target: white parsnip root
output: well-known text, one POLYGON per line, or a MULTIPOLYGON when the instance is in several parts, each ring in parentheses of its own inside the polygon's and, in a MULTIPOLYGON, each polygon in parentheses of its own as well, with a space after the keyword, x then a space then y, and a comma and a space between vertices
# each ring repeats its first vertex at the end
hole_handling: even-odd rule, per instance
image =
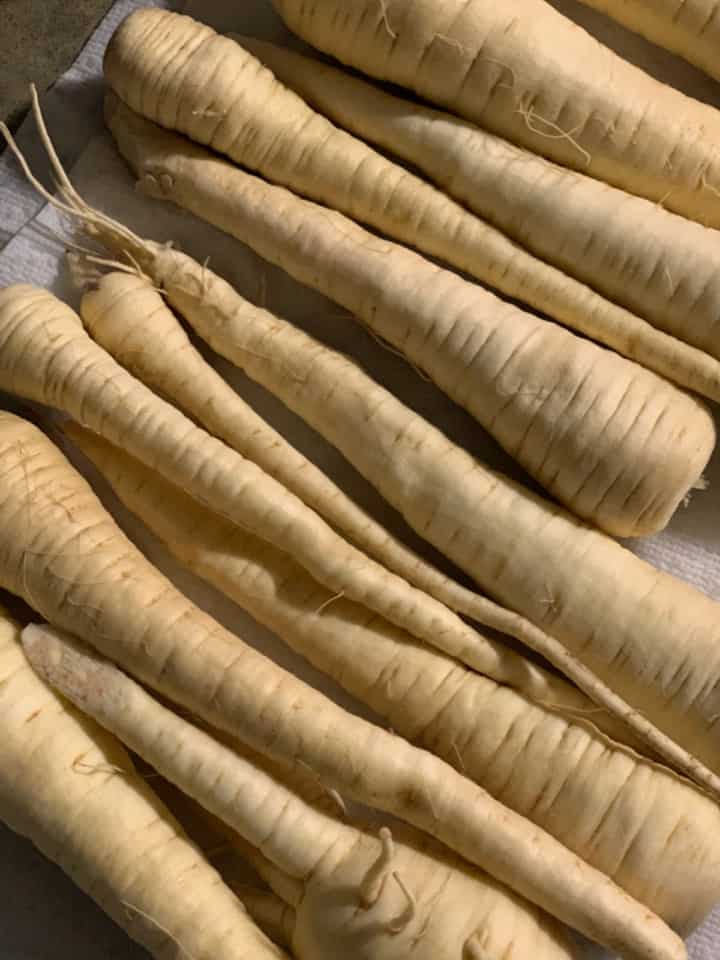
POLYGON ((0 508, 0 585, 25 598, 46 620, 86 641, 142 682, 265 755, 296 762, 300 759, 329 787, 350 798, 396 815, 437 838, 548 912, 630 960, 679 960, 686 956, 682 941, 657 917, 543 831, 502 805, 438 758, 346 712, 259 654, 194 606, 148 563, 120 532, 86 482, 38 429, 11 414, 0 415, 0 461, 4 490, 0 508))
MULTIPOLYGON (((482 467, 352 365, 271 314, 250 305, 212 271, 168 247, 148 243, 82 203, 55 157, 54 164, 68 207, 112 248, 139 264, 204 339, 279 396, 340 449, 420 533, 472 575, 483 588, 507 604, 506 608, 451 583, 424 582, 429 592, 460 613, 517 638, 550 660, 600 705, 619 718, 652 750, 712 793, 720 795, 720 781, 714 766, 717 754, 710 729, 718 710, 714 688, 707 683, 707 670, 720 671, 716 641, 716 606, 689 588, 658 573, 615 544, 482 467), (697 653, 688 682, 677 691, 672 687, 684 658, 678 650, 673 623, 684 610, 691 609, 697 653), (550 552, 532 550, 533 534, 551 522, 553 529, 550 552), (625 645, 632 670, 617 670, 618 646, 625 645), (603 630, 596 627, 584 584, 590 584, 603 630), (663 601, 655 602, 656 580, 662 588, 663 601), (350 437, 365 437, 363 444, 350 443, 350 437), (647 677, 650 662, 656 674, 647 677)), ((158 138, 175 140, 180 154, 191 148, 115 102, 110 123, 120 115, 123 124, 114 132, 136 161, 136 150, 153 150, 158 138)), ((436 635, 429 642, 489 674, 487 645, 469 644, 463 651, 440 644, 436 635)))
POLYGON ((65 702, 35 675, 22 650, 19 627, 0 611, 0 819, 17 832, 29 838, 46 857, 55 862, 124 929, 159 960, 173 956, 203 960, 280 960, 284 956, 250 921, 245 910, 138 773, 121 745, 65 702))
MULTIPOLYGON (((286 48, 244 36, 239 41, 284 83, 332 120, 361 137, 415 165, 433 182, 537 257, 584 282, 627 310, 608 318, 584 308, 579 319, 537 302, 539 308, 673 381, 720 401, 720 277, 717 270, 720 233, 668 211, 659 205, 538 157, 464 120, 420 103, 412 104, 356 76, 286 48)), ((510 293, 525 299, 527 287, 510 293)))
POLYGON ((335 593, 347 595, 420 637, 462 658, 470 648, 479 658, 496 656, 490 645, 452 611, 390 572, 347 542, 298 498, 253 463, 205 431, 133 377, 87 335, 76 312, 46 290, 20 284, 0 290, 0 387, 8 392, 59 409, 181 485, 190 495, 296 557, 309 571, 335 593))
POLYGON ((715 442, 715 425, 703 404, 647 370, 560 327, 499 300, 480 287, 427 261, 411 250, 376 237, 337 212, 316 205, 246 173, 195 145, 138 117, 121 102, 108 97, 106 117, 112 133, 146 193, 170 200, 247 243, 259 254, 345 307, 378 335, 398 348, 460 405, 466 408, 534 478, 575 513, 618 535, 643 535, 662 528, 704 469, 715 442))
MULTIPOLYGON (((720 795, 712 721, 720 709, 717 694, 707 678, 720 673, 717 607, 701 594, 650 567, 604 536, 577 523, 568 515, 483 467, 348 361, 267 311, 252 306, 212 271, 177 251, 143 241, 103 219, 101 232, 111 246, 131 245, 132 255, 201 337, 269 389, 337 446, 404 516, 411 526, 469 573, 482 588, 508 605, 504 608, 465 589, 427 583, 429 591, 451 607, 485 625, 514 636, 554 664, 668 762, 713 793, 720 795), (689 669, 673 625, 682 616, 691 622, 695 648, 689 669), (675 691, 679 662, 689 679, 675 691), (618 648, 627 649, 625 670, 618 669, 618 648), (553 536, 541 544, 537 532, 549 527, 553 536)), ((483 672, 493 673, 478 643, 461 653, 443 648, 483 672)))
POLYGON ((290 28, 309 43, 372 76, 406 86, 439 105, 537 153, 659 203, 684 216, 716 227, 720 225, 720 117, 717 111, 656 80, 611 51, 544 0, 517 0, 509 5, 476 0, 272 0, 290 28))
MULTIPOLYGON (((83 323, 93 338, 129 370, 158 392, 162 390, 174 401, 212 433, 257 462, 269 459, 268 469, 274 467, 278 480, 285 477, 297 487, 293 468, 308 472, 316 468, 298 463, 299 455, 286 458, 282 440, 278 440, 277 457, 257 457, 255 448, 241 432, 243 421, 233 416, 236 395, 193 348, 179 322, 151 281, 141 275, 114 272, 97 279, 93 287, 82 296, 80 311, 83 323)), ((588 700, 574 694, 567 685, 555 683, 546 672, 489 637, 484 637, 463 654, 474 666, 498 681, 519 688, 538 699, 567 705, 570 710, 589 708, 588 700)), ((426 564, 387 534, 382 542, 383 528, 368 517, 367 524, 377 557, 412 582, 452 608, 457 606, 457 597, 473 600, 475 595, 426 564)), ((89 435, 81 429, 76 433, 69 424, 66 432, 83 440, 89 435)), ((627 736, 628 732, 618 724, 611 726, 613 735, 627 736)), ((341 598, 339 594, 327 593, 322 603, 341 598)), ((448 651, 441 637, 435 637, 433 644, 448 651)), ((318 494, 323 475, 318 472, 318 494)), ((450 653, 464 653, 455 648, 450 653)))
POLYGON ((557 927, 543 919, 539 909, 526 906, 480 873, 468 870, 456 857, 436 851, 435 857, 415 845, 389 839, 389 831, 383 831, 380 839, 320 812, 272 775, 171 712, 119 670, 68 638, 46 628, 30 627, 23 632, 23 644, 33 666, 46 681, 139 754, 158 771, 259 850, 276 869, 290 877, 296 885, 295 920, 291 942, 297 960, 329 960, 340 953, 355 960, 403 960, 410 951, 421 960, 455 960, 463 955, 465 943, 482 932, 486 937, 488 957, 500 959, 512 951, 554 960, 570 960, 573 953, 557 927), (383 849, 390 843, 390 854, 386 861, 383 849))
MULTIPOLYGON (((130 107, 161 125, 187 134, 191 139, 210 146, 267 179, 366 224, 389 237, 419 249, 567 325, 615 347, 638 343, 632 355, 642 361, 648 336, 647 325, 576 278, 543 261, 439 190, 326 119, 264 69, 248 45, 238 46, 192 19, 163 11, 143 10, 129 17, 111 41, 104 65, 109 83, 130 107)), ((708 368, 714 369, 716 393, 720 398, 719 367, 689 351, 696 363, 685 378, 693 388, 708 368)), ((329 76, 324 85, 331 99, 343 88, 329 76)), ((652 357, 668 345, 669 338, 652 338, 652 357)), ((660 362, 661 372, 678 371, 678 365, 660 362)), ((341 96, 336 98, 337 112, 344 116, 341 96)))
MULTIPOLYGON (((720 812, 718 804, 684 780, 598 734, 595 723, 612 730, 607 717, 559 680, 546 674, 545 702, 534 699, 532 690, 512 689, 489 676, 481 676, 413 641, 410 637, 344 598, 334 600, 290 558, 193 503, 183 493, 96 436, 69 423, 67 433, 110 484, 124 505, 139 517, 180 562, 215 586, 388 722, 397 733, 434 752, 508 806, 534 821, 657 913, 675 929, 687 934, 698 925, 720 896, 720 812)), ((343 808, 328 794, 324 799, 334 812, 343 808)))
POLYGON ((441 600, 464 588, 418 556, 356 504, 325 473, 290 444, 244 401, 201 355, 151 282, 135 271, 116 271, 103 275, 85 258, 70 254, 80 278, 94 289, 83 298, 83 322, 93 338, 131 373, 225 443, 255 463, 304 502, 355 545, 408 582, 441 600))

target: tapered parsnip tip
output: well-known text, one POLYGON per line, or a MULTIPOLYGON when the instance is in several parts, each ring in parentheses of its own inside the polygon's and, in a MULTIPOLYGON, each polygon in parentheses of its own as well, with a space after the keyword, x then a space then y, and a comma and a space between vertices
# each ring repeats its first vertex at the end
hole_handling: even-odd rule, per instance
POLYGON ((86 712, 98 712, 88 708, 91 703, 101 703, 111 693, 116 694, 118 690, 116 678, 118 671, 108 662, 100 658, 89 649, 69 635, 45 624, 30 624, 22 631, 21 640, 25 654, 34 671, 49 685, 86 712))

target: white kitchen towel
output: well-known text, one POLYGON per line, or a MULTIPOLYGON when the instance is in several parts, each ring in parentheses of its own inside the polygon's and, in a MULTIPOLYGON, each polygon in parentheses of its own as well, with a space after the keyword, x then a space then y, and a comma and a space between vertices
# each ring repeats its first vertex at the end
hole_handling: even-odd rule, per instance
MULTIPOLYGON (((102 130, 100 105, 102 89, 100 79, 102 51, 113 29, 132 8, 145 5, 134 0, 119 0, 75 64, 44 100, 50 132, 60 143, 63 159, 74 162, 73 179, 87 200, 120 219, 142 235, 162 241, 170 239, 202 261, 208 256, 214 269, 234 283, 248 298, 260 300, 338 349, 357 358, 373 375, 465 447, 496 468, 521 475, 472 419, 329 302, 298 285, 227 236, 169 206, 147 200, 134 192, 132 178, 102 130)), ((23 280, 44 285, 75 302, 78 294, 71 287, 63 261, 63 246, 54 236, 67 231, 67 223, 27 189, 8 153, 0 159, 0 247, 0 285, 23 280)), ((716 454, 707 471, 708 490, 697 492, 662 535, 632 546, 640 554, 720 598, 720 457, 716 454)), ((336 453, 272 398, 220 360, 217 367, 257 409, 379 518, 433 558, 397 517, 336 453)), ((155 542, 102 489, 107 502, 146 552, 196 600, 229 626, 294 671, 351 707, 346 697, 223 598, 174 566, 155 542)), ((219 29, 232 29, 274 39, 288 36, 266 0, 248 0, 237 4, 216 0, 189 0, 185 5, 159 2, 154 5, 185 9, 219 29)), ((584 22, 646 67, 706 99, 716 95, 715 85, 683 66, 585 11, 584 22)), ((39 924, 14 938, 19 946, 8 960, 28 960, 57 954, 49 916, 46 940, 39 924), (23 937, 38 937, 29 950, 23 937)), ((0 888, 37 866, 29 851, 0 835, 0 851, 13 850, 9 859, 0 854, 0 888)), ((720 960, 720 909, 691 940, 691 960, 720 960)), ((20 138, 36 166, 39 162, 39 147, 31 122, 26 122, 20 138)), ((6 897, 0 904, 0 931, 11 928, 15 914, 6 897)), ((67 950, 76 960, 97 955, 97 943, 90 943, 85 954, 82 945, 67 944, 67 950)), ((556 4, 576 16, 579 9, 569 0, 556 4)), ((112 956, 139 956, 128 944, 127 951, 112 956)), ((587 959, 602 956, 588 947, 587 959)), ((45 903, 41 890, 37 892, 37 903, 45 903)))

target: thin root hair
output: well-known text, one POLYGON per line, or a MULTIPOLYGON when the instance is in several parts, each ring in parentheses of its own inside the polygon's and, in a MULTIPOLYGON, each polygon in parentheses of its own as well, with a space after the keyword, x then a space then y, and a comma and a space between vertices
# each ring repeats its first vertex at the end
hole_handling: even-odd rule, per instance
POLYGON ((535 135, 554 140, 567 140, 584 158, 587 167, 589 168, 592 162, 592 155, 575 139, 575 135, 581 127, 579 126, 570 131, 566 131, 555 122, 544 118, 536 112, 533 105, 526 107, 520 102, 516 108, 516 112, 522 116, 528 129, 535 135))
POLYGON ((133 772, 113 764, 99 763, 90 763, 79 757, 72 762, 71 767, 72 771, 80 775, 89 776, 98 773, 102 773, 110 775, 130 776, 133 772))
POLYGON ((343 598, 345 595, 344 591, 341 591, 336 594, 326 599, 318 608, 315 612, 315 615, 318 616, 322 614, 330 605, 343 598))
POLYGON ((388 9, 388 0, 378 0, 380 11, 380 19, 387 33, 394 42, 398 39, 398 34, 392 27, 390 23, 388 9))
POLYGON ((379 832, 379 837, 381 848, 375 861, 368 869, 359 887, 359 893, 361 909, 368 909, 376 903, 380 896, 395 857, 395 849, 392 834, 388 827, 382 827, 379 832))
POLYGON ((390 922, 387 928, 390 933, 394 935, 398 934, 405 930, 408 926, 415 918, 417 914, 417 903, 415 898, 402 879, 398 871, 392 871, 392 878, 397 883, 406 899, 406 906, 399 916, 390 922))
POLYGON ((160 932, 171 942, 176 945, 180 953, 179 955, 183 956, 188 960, 196 960, 196 958, 164 927, 154 918, 139 908, 124 900, 120 902, 126 911, 128 919, 132 920, 134 916, 138 916, 152 924, 160 932))

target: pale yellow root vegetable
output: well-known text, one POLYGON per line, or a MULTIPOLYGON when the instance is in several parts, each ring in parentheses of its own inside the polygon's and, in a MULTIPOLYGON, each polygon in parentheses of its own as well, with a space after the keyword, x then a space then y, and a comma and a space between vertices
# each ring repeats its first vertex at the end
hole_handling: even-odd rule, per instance
POLYGON ((427 373, 451 397, 470 412, 533 477, 575 513, 618 535, 642 535, 662 528, 704 468, 716 439, 712 418, 703 405, 653 373, 554 324, 521 311, 455 274, 434 265, 409 249, 374 236, 349 219, 256 178, 133 113, 116 99, 108 103, 107 119, 117 143, 148 194, 168 199, 248 243, 258 253, 345 307, 427 373))
POLYGON ((67 704, 36 676, 22 651, 19 628, 0 611, 0 818, 12 829, 30 839, 46 857, 55 862, 123 928, 157 958, 181 957, 196 960, 279 960, 283 956, 250 921, 244 908, 198 851, 133 766, 122 746, 67 704))
POLYGON ((340 954, 354 960, 405 960, 410 951, 419 960, 456 960, 466 955, 468 945, 483 937, 488 957, 500 960, 513 952, 555 960, 569 960, 573 954, 556 925, 545 923, 538 908, 524 908, 517 900, 451 855, 430 856, 421 849, 392 840, 386 829, 379 838, 320 812, 282 782, 167 709, 121 671, 66 636, 46 628, 30 626, 23 633, 24 650, 41 677, 147 761, 155 769, 262 852, 271 863, 294 881, 297 889, 296 916, 291 945, 297 960, 327 960, 340 954))
POLYGON ((720 233, 672 213, 658 205, 538 157, 463 120, 419 103, 413 104, 336 67, 264 41, 243 37, 240 41, 283 82, 328 117, 354 133, 413 164, 439 186, 532 253, 577 278, 638 315, 625 314, 622 324, 600 326, 601 315, 583 314, 584 327, 565 321, 670 379, 716 400, 720 399, 720 276, 716 268, 720 251, 720 233))
MULTIPOLYGON (((164 388, 166 394, 212 433, 257 462, 254 448, 248 449, 248 440, 242 433, 242 408, 237 419, 233 417, 235 401, 243 403, 192 346, 179 322, 150 281, 141 275, 113 272, 99 278, 82 299, 80 312, 86 328, 97 342, 127 368, 159 392, 164 388)), ((536 699, 567 705, 569 709, 588 709, 589 702, 563 683, 558 683, 545 671, 487 636, 476 644, 475 655, 465 654, 477 668, 501 682, 521 689, 536 699)), ((378 559, 390 561, 389 565, 423 589, 427 583, 440 601, 454 601, 456 593, 474 595, 426 564, 386 533, 379 524, 367 517, 366 522, 378 559)), ((293 482, 293 469, 304 469, 297 453, 292 460, 284 454, 283 440, 279 438, 277 446, 281 463, 278 479, 293 482)), ((92 455, 95 441, 81 428, 76 435, 81 446, 86 439, 92 455)), ((628 736, 627 730, 606 718, 615 736, 628 736)), ((446 650, 441 636, 432 644, 446 650)), ((111 446, 100 444, 99 450, 115 450, 111 446)), ((75 438, 71 423, 66 431, 75 438)), ((318 500, 322 493, 318 481, 318 500)), ((267 466, 274 467, 275 457, 267 466)))
MULTIPOLYGON (((455 607, 457 595, 473 597, 470 592, 420 558, 351 501, 329 478, 285 441, 238 396, 193 347, 181 325, 151 282, 137 273, 114 272, 95 278, 94 288, 81 299, 82 320, 93 338, 123 365, 153 390, 166 396, 210 432, 259 465, 350 538, 352 542, 418 588, 455 607)), ((548 690, 547 675, 523 658, 489 640, 480 647, 477 662, 498 681, 518 686, 537 697, 556 700, 557 694, 548 690)), ((444 649, 442 635, 438 635, 437 644, 444 649)))
MULTIPOLYGON (((154 121, 226 153, 235 161, 261 173, 267 179, 320 202, 447 263, 565 324, 612 346, 634 343, 633 358, 644 360, 644 342, 652 332, 647 325, 589 287, 539 259, 437 189, 325 119, 285 87, 246 50, 187 17, 146 8, 130 15, 112 40, 106 58, 106 73, 112 87, 132 108, 154 121), (228 75, 235 78, 235 86, 228 85, 228 75)), ((720 399, 720 368, 678 344, 674 350, 675 363, 668 362, 667 348, 675 342, 654 336, 650 356, 665 353, 661 371, 693 388, 711 367, 716 397, 720 399), (680 371, 677 354, 699 361, 680 371)), ((336 84, 328 77, 324 87, 331 98, 336 84)))
MULTIPOLYGON (((275 394, 333 443, 402 514, 413 528, 461 566, 509 610, 468 591, 441 598, 469 617, 516 637, 554 663, 596 701, 623 720, 672 765, 720 795, 720 780, 706 769, 718 770, 718 748, 713 725, 720 708, 715 680, 720 674, 718 607, 700 593, 644 563, 610 539, 578 523, 567 514, 485 468, 346 359, 279 318, 249 304, 223 280, 182 253, 147 244, 134 250, 169 300, 205 340, 275 394), (686 651, 678 639, 676 624, 683 622, 694 648, 686 651), (705 770, 688 752, 703 760, 705 770)), ((462 660, 486 673, 477 650, 468 648, 462 660)))
POLYGON ((683 95, 620 58, 544 0, 517 0, 513 4, 468 0, 272 0, 289 27, 314 46, 375 77, 407 86, 426 98, 536 153, 663 204, 684 216, 715 226, 720 225, 720 116, 715 109, 683 95))
POLYGON ((547 703, 538 705, 526 691, 510 689, 414 642, 412 638, 347 600, 334 599, 287 556, 192 503, 187 496, 99 438, 70 424, 66 432, 100 471, 125 506, 141 518, 179 561, 229 596, 316 666, 388 721, 395 731, 443 758, 506 804, 542 827, 653 910, 678 931, 688 934, 720 899, 720 806, 683 779, 619 746, 586 723, 607 719, 576 697, 573 703, 563 682, 548 676, 547 703))
MULTIPOLYGON (((569 515, 486 470, 347 361, 268 312, 251 306, 218 276, 177 251, 145 242, 87 208, 81 213, 112 249, 128 251, 204 339, 277 395, 340 449, 404 516, 411 526, 459 565, 507 609, 466 591, 441 599, 477 621, 518 638, 554 663, 592 698, 618 716, 669 763, 720 796, 715 722, 720 713, 720 660, 718 607, 703 595, 642 562, 609 539, 575 522, 569 515), (689 653, 678 642, 676 624, 682 622, 693 639, 689 653)), ((154 165, 168 162, 167 139, 175 144, 180 155, 199 151, 116 104, 111 123, 122 114, 123 124, 114 128, 124 150, 138 164, 161 143, 154 165)), ((304 203, 281 190, 283 201, 268 230, 262 229, 264 189, 277 190, 253 179, 242 194, 222 193, 222 208, 229 206, 228 196, 252 206, 252 242, 270 250, 283 226, 282 212, 304 203)), ((311 282, 326 276, 339 262, 334 253, 306 274, 302 265, 313 259, 316 235, 302 239, 300 229, 298 259, 279 258, 284 266, 311 282)), ((219 187, 225 183, 228 166, 205 155, 199 165, 213 193, 203 195, 222 221, 219 187)), ((187 171, 187 197, 200 179, 187 171)), ((482 671, 470 648, 462 659, 482 671)), ((391 276, 385 262, 377 276, 391 276)))
POLYGON ((720 46, 720 4, 715 0, 634 0, 581 0, 586 4, 609 16, 658 45, 681 56, 716 79, 720 79, 720 65, 718 61, 718 50, 720 46))
POLYGON ((504 806, 440 759, 345 711, 241 641, 182 596, 125 538, 85 481, 38 428, 8 413, 0 417, 0 472, 4 494, 0 504, 0 585, 23 597, 50 623, 83 639, 138 679, 214 726, 226 730, 259 753, 308 767, 327 787, 423 829, 547 912, 630 960, 679 960, 686 955, 681 940, 656 916, 542 830, 504 806))
POLYGON ((57 408, 172 479, 195 498, 296 557, 319 580, 336 593, 342 593, 362 603, 428 642, 438 644, 452 654, 462 657, 469 648, 496 658, 489 644, 451 610, 390 572, 342 538, 316 513, 256 465, 202 429, 138 381, 88 336, 76 312, 49 292, 22 283, 0 290, 0 389, 57 408))

